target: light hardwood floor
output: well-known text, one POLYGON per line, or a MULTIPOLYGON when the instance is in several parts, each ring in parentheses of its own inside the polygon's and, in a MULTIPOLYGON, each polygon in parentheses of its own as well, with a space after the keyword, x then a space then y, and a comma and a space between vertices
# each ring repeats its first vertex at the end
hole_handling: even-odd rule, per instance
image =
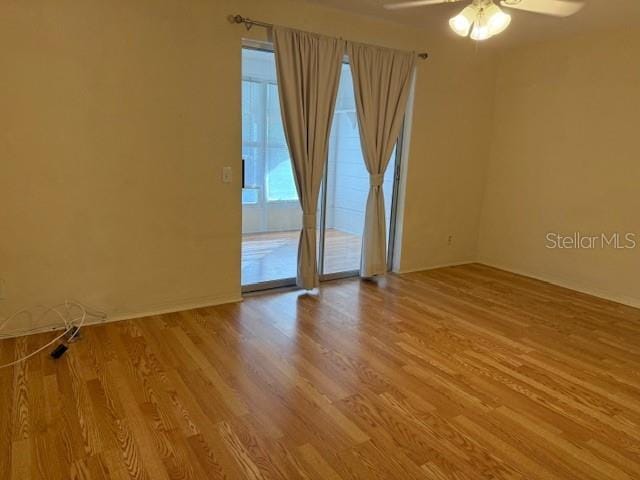
MULTIPOLYGON (((135 479, 482 479, 640 479, 640 311, 477 264, 404 275, 391 275, 376 283, 354 279, 325 283, 317 296, 296 292, 265 294, 247 298, 241 303, 85 328, 82 337, 59 362, 44 355, 0 374, 0 479, 52 478, 135 479)), ((48 334, 0 342, 0 363, 7 361, 41 343, 48 334)))
MULTIPOLYGON (((288 231, 253 234, 243 234, 242 247, 242 285, 248 285, 273 280, 295 277, 297 269, 297 255, 299 235, 299 231, 288 231)), ((328 274, 348 271, 359 270, 360 264, 361 237, 335 229, 327 229, 325 236, 325 255, 324 272, 328 274)))

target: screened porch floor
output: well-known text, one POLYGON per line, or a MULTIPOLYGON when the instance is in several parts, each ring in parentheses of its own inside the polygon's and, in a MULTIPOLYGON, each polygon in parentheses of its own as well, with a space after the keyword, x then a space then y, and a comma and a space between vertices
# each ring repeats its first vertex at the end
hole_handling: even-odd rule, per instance
MULTIPOLYGON (((252 234, 243 234, 242 245, 242 285, 250 285, 267 281, 296 277, 296 265, 299 231, 287 231, 252 234)), ((328 274, 346 271, 358 270, 360 266, 361 237, 356 235, 335 229, 326 229, 325 263, 324 273, 328 274)))

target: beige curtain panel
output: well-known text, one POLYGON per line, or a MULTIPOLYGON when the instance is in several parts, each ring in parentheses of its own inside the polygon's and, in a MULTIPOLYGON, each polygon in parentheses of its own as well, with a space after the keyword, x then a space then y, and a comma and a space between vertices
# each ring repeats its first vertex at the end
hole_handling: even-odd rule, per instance
POLYGON ((362 152, 370 180, 370 187, 366 207, 361 260, 361 277, 369 277, 385 274, 387 269, 386 254, 386 228, 384 198, 382 186, 385 171, 401 130, 416 62, 416 54, 409 52, 405 52, 349 42, 347 47, 353 79, 362 152))
POLYGON ((343 40, 325 37, 314 34, 274 26, 273 36, 281 111, 285 134, 292 162, 295 182, 303 213, 303 226, 299 241, 297 271, 297 286, 309 290, 318 286, 318 275, 316 253, 316 213, 320 186, 328 154, 328 144, 334 111, 345 44, 343 40))

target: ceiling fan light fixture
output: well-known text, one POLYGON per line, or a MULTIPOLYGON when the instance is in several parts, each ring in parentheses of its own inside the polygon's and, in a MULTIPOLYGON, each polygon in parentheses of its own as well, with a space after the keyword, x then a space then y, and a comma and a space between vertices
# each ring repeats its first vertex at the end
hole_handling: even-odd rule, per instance
POLYGON ((465 37, 471 32, 471 39, 478 41, 482 41, 487 39, 504 31, 509 25, 511 21, 511 16, 507 14, 491 0, 484 0, 483 2, 475 1, 456 16, 450 19, 449 24, 452 30, 459 35, 465 37))
POLYGON ((453 31, 457 34, 464 37, 468 35, 470 30, 473 25, 478 14, 478 8, 473 4, 468 6, 461 12, 456 16, 450 19, 449 24, 453 31))
POLYGON ((511 22, 511 16, 502 11, 496 4, 492 4, 485 9, 484 15, 486 15, 487 21, 487 25, 489 30, 490 36, 493 36, 503 32, 508 27, 511 22))
POLYGON ((476 41, 482 41, 486 40, 492 36, 489 27, 488 23, 484 17, 480 16, 476 19, 473 28, 471 32, 470 38, 476 41))

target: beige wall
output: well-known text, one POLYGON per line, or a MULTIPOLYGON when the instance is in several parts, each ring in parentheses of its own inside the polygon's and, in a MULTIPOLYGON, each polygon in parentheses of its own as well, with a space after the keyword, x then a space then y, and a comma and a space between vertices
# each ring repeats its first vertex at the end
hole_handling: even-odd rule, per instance
POLYGON ((184 0, 34 0, 3 2, 0 8, 0 273, 7 287, 0 309, 6 313, 21 306, 55 302, 71 297, 103 309, 115 317, 239 299, 240 293, 240 45, 245 29, 228 23, 225 16, 236 12, 285 25, 401 48, 429 49, 433 57, 419 67, 407 189, 402 268, 408 270, 473 259, 482 185, 483 139, 492 101, 484 93, 493 73, 469 42, 427 36, 415 30, 321 8, 298 1, 184 0), (221 167, 231 164, 236 174, 232 184, 220 183, 221 167), (452 247, 445 245, 448 233, 456 235, 452 247))
POLYGON ((480 46, 477 51, 473 42, 458 37, 446 39, 444 47, 430 58, 418 78, 415 96, 414 113, 409 154, 408 186, 406 190, 404 220, 404 233, 401 254, 401 271, 419 270, 475 260, 483 189, 489 152, 493 113, 494 63, 492 56, 480 46))
POLYGON ((640 245, 635 250, 552 250, 545 248, 545 237, 548 232, 595 234, 633 231, 640 238, 640 145, 638 131, 640 124, 640 34, 636 31, 597 32, 589 36, 522 48, 507 52, 500 58, 497 72, 495 115, 492 149, 483 210, 478 257, 480 261, 627 303, 640 306, 640 245))

